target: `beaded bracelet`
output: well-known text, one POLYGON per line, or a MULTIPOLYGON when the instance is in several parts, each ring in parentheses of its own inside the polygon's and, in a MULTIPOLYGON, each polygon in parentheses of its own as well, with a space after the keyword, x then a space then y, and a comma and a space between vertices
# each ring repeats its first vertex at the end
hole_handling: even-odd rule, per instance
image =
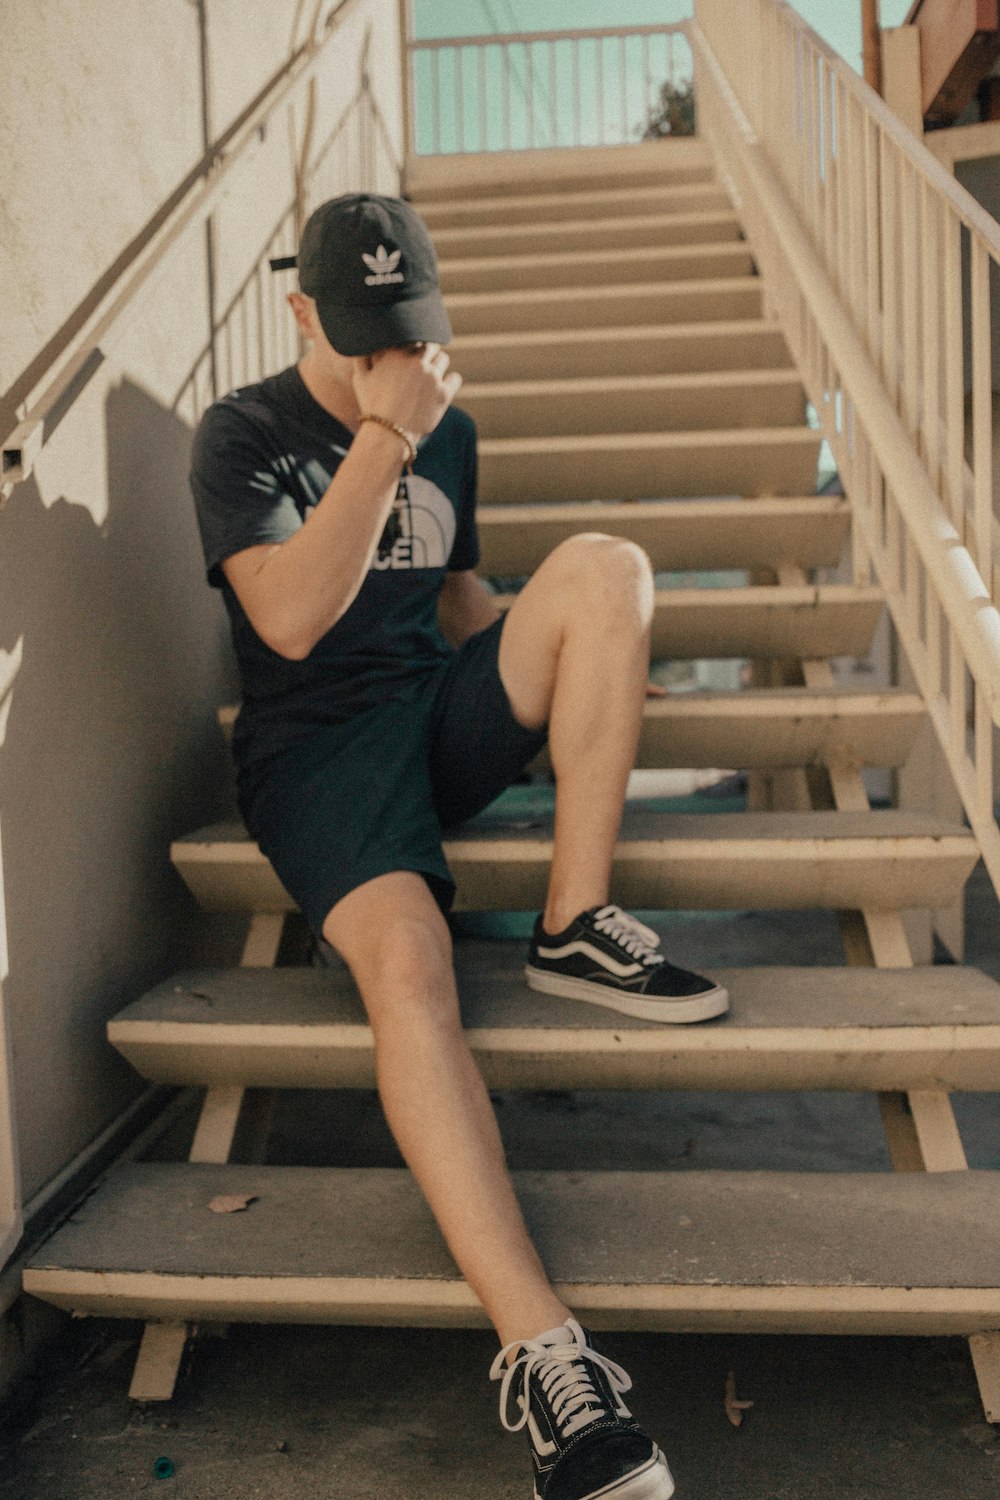
POLYGON ((416 448, 412 440, 405 430, 390 420, 380 415, 372 413, 366 413, 359 418, 358 426, 367 421, 374 422, 394 433, 405 443, 407 451, 405 467, 411 474, 417 454, 416 448))

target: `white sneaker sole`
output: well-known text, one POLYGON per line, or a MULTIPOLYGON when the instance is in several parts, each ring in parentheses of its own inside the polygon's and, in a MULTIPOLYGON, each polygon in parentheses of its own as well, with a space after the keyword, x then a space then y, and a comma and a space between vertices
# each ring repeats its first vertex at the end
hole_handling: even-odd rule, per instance
MULTIPOLYGON (((580 1500, 616 1500, 668 1500, 675 1494, 675 1486, 664 1455, 657 1448, 654 1455, 647 1465, 620 1481, 592 1492, 580 1500)), ((534 1500, 542 1499, 534 1488, 534 1500)))
POLYGON ((719 985, 700 994, 681 998, 651 997, 618 990, 612 986, 579 978, 555 974, 550 971, 536 968, 528 964, 524 970, 528 986, 537 991, 596 1004, 632 1017, 664 1023, 686 1024, 716 1018, 729 1010, 728 990, 719 985))

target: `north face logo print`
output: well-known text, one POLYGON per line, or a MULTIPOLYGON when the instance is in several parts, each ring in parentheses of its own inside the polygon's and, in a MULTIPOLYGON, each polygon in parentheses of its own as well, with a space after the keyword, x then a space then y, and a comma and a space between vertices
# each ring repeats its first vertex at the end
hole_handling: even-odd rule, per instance
POLYGON ((374 256, 362 251, 362 258, 372 274, 365 276, 365 284, 371 286, 403 282, 405 278, 403 273, 396 270, 401 258, 401 251, 397 249, 390 254, 383 245, 379 245, 374 256))
POLYGON ((420 475, 410 475, 402 482, 403 501, 398 510, 399 531, 389 556, 374 558, 370 567, 375 571, 443 568, 447 566, 456 537, 456 517, 454 507, 446 495, 434 482, 420 475))

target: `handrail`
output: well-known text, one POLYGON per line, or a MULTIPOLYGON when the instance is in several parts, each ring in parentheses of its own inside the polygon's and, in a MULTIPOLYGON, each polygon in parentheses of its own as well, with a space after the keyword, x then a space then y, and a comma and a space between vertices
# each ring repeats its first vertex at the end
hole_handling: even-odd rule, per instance
POLYGON ((277 110, 314 76, 340 23, 359 0, 342 0, 317 30, 300 46, 254 104, 206 153, 199 175, 168 216, 107 291, 72 338, 38 379, 29 399, 20 406, 18 423, 3 441, 0 471, 0 506, 31 473, 39 453, 67 409, 76 400, 127 329, 143 301, 154 288, 172 252, 207 219, 228 187, 231 175, 266 139, 268 125, 277 110))
POLYGON ((877 577, 994 883, 1000 888, 1000 833, 994 811, 994 728, 1000 724, 1000 616, 990 595, 996 561, 992 485, 992 375, 989 339, 989 267, 1000 262, 1000 230, 873 93, 782 0, 746 0, 737 19, 724 0, 698 0, 692 31, 700 125, 740 206, 772 309, 781 325, 831 446, 853 507, 855 579, 877 577), (972 419, 971 466, 966 462, 962 273, 963 237, 971 266, 972 419))

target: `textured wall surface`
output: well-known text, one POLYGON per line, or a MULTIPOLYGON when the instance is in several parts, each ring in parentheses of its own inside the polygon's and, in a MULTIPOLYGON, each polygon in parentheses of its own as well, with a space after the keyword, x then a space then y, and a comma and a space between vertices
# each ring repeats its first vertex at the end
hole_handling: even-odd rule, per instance
MULTIPOLYGON (((104 1042, 104 1019, 149 983, 199 955, 236 956, 240 934, 234 924, 201 918, 168 862, 170 838, 226 812, 230 775, 214 709, 235 693, 221 604, 205 585, 187 478, 191 434, 210 397, 296 357, 293 329, 280 285, 260 263, 269 246, 294 240, 294 169, 309 115, 305 90, 279 112, 216 210, 210 236, 201 226, 175 247, 151 295, 49 439, 33 474, 0 510, 0 660, 13 684, 0 715, 0 800, 9 954, 5 991, 24 1197, 36 1192, 127 1104, 142 1084, 104 1042)), ((333 3, 322 0, 131 0, 125 8, 94 0, 66 8, 45 0, 6 0, 0 138, 5 180, 0 211, 0 420, 5 438, 55 354, 198 169, 205 150, 258 96, 333 3)), ((329 143, 311 197, 372 185, 393 192, 400 141, 396 0, 352 0, 326 54, 313 99, 310 159, 329 143), (365 87, 364 49, 379 62, 365 87)))

